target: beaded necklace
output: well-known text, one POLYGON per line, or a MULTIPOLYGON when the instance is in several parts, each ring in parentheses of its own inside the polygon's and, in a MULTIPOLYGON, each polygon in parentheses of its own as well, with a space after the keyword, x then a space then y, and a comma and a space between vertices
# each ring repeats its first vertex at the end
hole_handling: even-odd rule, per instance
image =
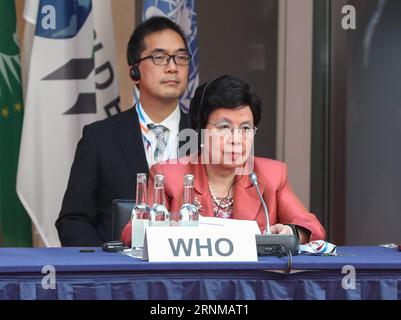
POLYGON ((209 183, 209 188, 212 196, 213 204, 213 208, 214 214, 216 217, 225 218, 232 218, 232 214, 234 198, 227 198, 219 199, 215 194, 212 188, 209 183))

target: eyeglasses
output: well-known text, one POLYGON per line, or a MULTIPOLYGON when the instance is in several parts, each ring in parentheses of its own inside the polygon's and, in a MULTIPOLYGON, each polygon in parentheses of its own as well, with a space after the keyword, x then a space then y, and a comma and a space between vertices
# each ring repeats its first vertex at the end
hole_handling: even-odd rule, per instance
POLYGON ((234 133, 236 131, 245 136, 252 136, 256 134, 257 129, 258 128, 253 125, 247 124, 242 126, 238 128, 234 128, 231 126, 225 123, 215 123, 217 124, 207 123, 215 127, 218 133, 223 136, 227 136, 234 133))
POLYGON ((191 60, 191 55, 187 53, 182 52, 174 55, 170 55, 165 53, 155 53, 151 55, 142 58, 137 61, 137 63, 139 63, 144 60, 148 59, 152 59, 152 60, 155 65, 162 66, 168 65, 170 62, 171 58, 173 58, 173 60, 176 65, 185 66, 189 65, 189 64, 191 60))

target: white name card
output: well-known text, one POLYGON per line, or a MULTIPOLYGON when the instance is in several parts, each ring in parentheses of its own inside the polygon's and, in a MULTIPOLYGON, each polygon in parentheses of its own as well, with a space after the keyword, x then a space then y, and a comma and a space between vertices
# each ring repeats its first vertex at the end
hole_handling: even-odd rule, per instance
POLYGON ((241 221, 244 223, 240 223, 222 227, 220 226, 200 225, 196 227, 147 227, 145 234, 145 242, 144 246, 143 259, 153 262, 202 262, 235 261, 240 262, 253 261, 257 261, 257 255, 255 235, 255 228, 251 221, 241 221))

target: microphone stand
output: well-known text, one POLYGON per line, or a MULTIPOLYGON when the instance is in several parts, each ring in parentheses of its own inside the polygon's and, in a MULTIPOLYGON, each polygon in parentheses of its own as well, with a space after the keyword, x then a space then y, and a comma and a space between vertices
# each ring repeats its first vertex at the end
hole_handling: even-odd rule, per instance
POLYGON ((266 227, 264 233, 259 235, 255 235, 256 239, 257 251, 258 255, 269 255, 280 256, 288 254, 294 255, 298 255, 299 247, 299 238, 295 235, 287 235, 271 234, 270 225, 267 206, 260 191, 256 174, 253 172, 249 175, 250 179, 255 187, 264 209, 266 220, 266 227))

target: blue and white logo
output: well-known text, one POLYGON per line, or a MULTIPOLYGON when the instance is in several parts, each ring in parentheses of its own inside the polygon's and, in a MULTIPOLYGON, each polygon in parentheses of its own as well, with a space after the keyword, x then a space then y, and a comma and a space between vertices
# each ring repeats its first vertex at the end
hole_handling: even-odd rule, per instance
POLYGON ((66 39, 75 37, 79 32, 90 14, 92 9, 92 4, 91 0, 40 0, 37 19, 36 30, 36 35, 40 37, 54 39, 66 39))

